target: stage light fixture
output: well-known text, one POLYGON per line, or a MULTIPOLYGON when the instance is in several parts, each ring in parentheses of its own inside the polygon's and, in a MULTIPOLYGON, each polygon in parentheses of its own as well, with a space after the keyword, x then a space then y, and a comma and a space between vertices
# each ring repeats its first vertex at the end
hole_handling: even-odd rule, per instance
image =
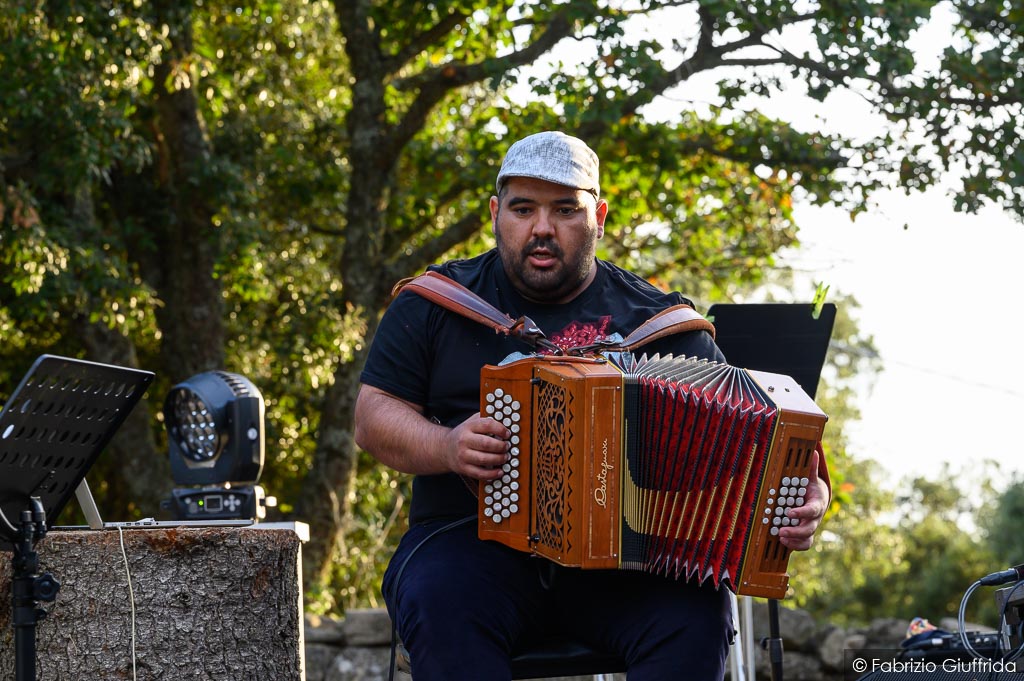
POLYGON ((265 517, 266 506, 273 504, 258 484, 264 461, 264 401, 261 393, 250 380, 241 375, 222 371, 211 371, 196 375, 173 387, 164 401, 164 416, 168 437, 172 476, 179 487, 174 489, 168 505, 179 520, 250 518, 256 520, 265 517))

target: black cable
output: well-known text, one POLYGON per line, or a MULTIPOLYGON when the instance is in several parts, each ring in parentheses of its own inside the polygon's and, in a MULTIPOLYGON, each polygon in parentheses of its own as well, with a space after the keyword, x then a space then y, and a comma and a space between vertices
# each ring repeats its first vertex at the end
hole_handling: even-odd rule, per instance
MULTIPOLYGON (((24 497, 27 509, 32 511, 35 522, 45 521, 45 512, 38 498, 19 492, 18 498, 24 497), (38 519, 39 513, 42 513, 42 520, 38 519)), ((0 526, 1 524, 0 533, 5 528, 9 534, 12 543, 18 539, 21 535, 21 530, 13 525, 0 505, 0 526)))
MULTIPOLYGON (((428 541, 439 534, 476 520, 476 516, 472 515, 449 523, 435 530, 425 537, 417 544, 413 548, 401 563, 394 579, 394 589, 397 590, 400 583, 400 579, 405 568, 412 556, 428 541)), ((396 669, 397 641, 397 617, 393 617, 391 624, 391 642, 389 672, 389 681, 393 681, 396 669)))
POLYGON ((967 602, 975 590, 981 585, 981 581, 979 580, 970 585, 962 597, 958 613, 958 633, 963 646, 974 658, 983 659, 988 659, 976 650, 967 637, 965 630, 965 614, 967 602))
POLYGON ((0 521, 2 524, 8 531, 13 542, 18 536, 21 533, 19 533, 18 529, 13 526, 0 506, 0 521))
MULTIPOLYGON (((974 658, 998 661, 993 658, 987 657, 974 648, 965 631, 965 612, 967 603, 970 597, 977 588, 982 585, 982 580, 977 580, 966 591, 961 601, 958 616, 959 637, 962 645, 974 658)), ((1002 654, 1001 642, 998 638, 996 648, 1000 662, 1012 661, 1019 657, 1024 650, 1024 642, 1014 651, 1007 656, 1002 654)), ((1004 605, 1000 620, 1001 628, 1005 622, 1006 611, 1010 600, 1009 595, 1004 605)), ((1010 595, 1023 584, 1024 580, 1017 582, 1011 590, 1010 595)), ((999 673, 992 669, 987 678, 997 678, 993 676, 999 673)))
MULTIPOLYGON (((1024 586, 1024 579, 1016 583, 1010 590, 1005 599, 1000 617, 1000 634, 1007 628, 1006 619, 1007 613, 1010 607, 1013 594, 1022 586, 1024 586)), ((997 640, 997 649, 1001 655, 1000 659, 1003 661, 1014 661, 1024 653, 1024 640, 1012 653, 1008 650, 1006 655, 1002 655, 1002 635, 997 640)), ((1024 621, 1018 623, 1018 637, 1024 639, 1024 621)), ((1007 642, 1010 638, 1007 634, 1007 642)))

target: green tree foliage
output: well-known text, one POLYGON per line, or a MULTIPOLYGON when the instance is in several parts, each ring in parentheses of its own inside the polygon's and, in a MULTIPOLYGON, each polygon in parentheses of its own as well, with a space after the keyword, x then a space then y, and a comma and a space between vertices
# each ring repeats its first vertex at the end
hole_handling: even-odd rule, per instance
MULTIPOLYGON (((834 300, 837 305, 837 316, 822 378, 814 399, 829 416, 823 443, 832 478, 832 502, 811 551, 791 554, 790 565, 792 591, 787 604, 804 608, 822 619, 837 623, 867 621, 881 613, 889 614, 892 597, 887 588, 895 568, 891 559, 900 549, 901 538, 896 528, 886 525, 885 519, 897 509, 894 494, 879 484, 879 467, 874 461, 852 456, 845 427, 861 418, 853 394, 870 389, 871 379, 882 365, 872 338, 860 332, 856 320, 857 300, 850 296, 841 296, 834 300)), ((794 286, 789 277, 773 275, 771 284, 759 290, 777 291, 785 297, 794 286)))
MULTIPOLYGON (((904 509, 898 527, 904 543, 901 560, 901 573, 892 586, 898 605, 893 615, 909 617, 920 615, 935 619, 940 616, 956 616, 962 596, 971 583, 998 568, 994 562, 994 556, 976 522, 991 506, 996 495, 993 481, 998 478, 998 467, 993 461, 981 461, 968 470, 954 471, 944 465, 934 477, 917 477, 910 480, 899 500, 904 509)), ((979 591, 969 605, 968 615, 995 627, 994 604, 989 595, 979 591)))
MULTIPOLYGON (((927 476, 917 476, 894 485, 879 480, 880 472, 873 461, 847 460, 839 490, 841 497, 812 551, 793 557, 790 564, 798 577, 794 602, 835 623, 864 623, 881 615, 909 620, 919 615, 936 623, 943 618, 956 618, 962 596, 975 580, 1011 563, 1000 562, 996 535, 983 533, 980 520, 991 516, 993 506, 1013 496, 997 494, 995 484, 1000 478, 998 465, 991 461, 981 462, 969 469, 953 471, 946 464, 927 476)), ((995 627, 999 619, 991 591, 981 590, 967 603, 967 621, 995 627)))
POLYGON ((796 243, 793 198, 862 210, 871 191, 882 186, 923 187, 948 167, 968 170, 958 206, 971 210, 988 198, 1021 215, 1019 10, 1004 2, 943 2, 956 15, 956 40, 932 75, 916 75, 906 41, 938 3, 926 0, 904 3, 802 3, 648 0, 627 3, 463 0, 428 3, 400 0, 224 2, 15 0, 0 7, 0 299, 0 386, 13 384, 35 356, 44 350, 155 369, 159 379, 100 464, 101 502, 107 515, 152 514, 170 486, 158 411, 167 387, 199 371, 223 367, 250 376, 267 397, 268 465, 264 481, 286 512, 311 523, 313 538, 304 553, 308 591, 321 607, 340 607, 372 589, 377 547, 400 528, 404 482, 359 456, 350 435, 359 371, 394 282, 445 256, 471 253, 489 245, 485 204, 502 152, 513 138, 544 128, 561 128, 585 138, 602 155, 604 192, 613 207, 601 253, 666 284, 703 282, 690 291, 709 302, 764 280, 778 249, 796 243), (812 96, 853 87, 890 117, 894 127, 880 139, 854 140, 803 130, 763 115, 740 98, 745 94, 774 95, 789 76, 807 83, 812 96), (709 111, 685 101, 667 122, 648 115, 648 105, 702 73, 720 79, 721 102, 709 111), (323 585, 342 580, 360 585, 333 604, 323 585), (643 20, 676 28, 661 38, 634 29, 643 20), (582 55, 535 70, 566 44, 582 55), (799 53, 786 49, 794 30, 818 46, 799 53))
POLYGON ((987 541, 996 563, 989 572, 1024 563, 1024 481, 1017 477, 1010 480, 992 505, 982 517, 981 527, 985 530, 987 541))

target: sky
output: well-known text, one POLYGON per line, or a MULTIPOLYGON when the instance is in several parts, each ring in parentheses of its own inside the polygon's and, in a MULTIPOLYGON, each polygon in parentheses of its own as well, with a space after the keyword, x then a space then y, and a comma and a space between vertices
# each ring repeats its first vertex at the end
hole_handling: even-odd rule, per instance
MULTIPOLYGON (((1024 269, 1024 225, 994 207, 974 215, 955 212, 949 191, 957 179, 948 176, 936 187, 920 194, 889 191, 874 194, 871 208, 853 221, 843 210, 796 203, 794 212, 802 248, 786 254, 780 262, 793 268, 811 292, 815 281, 831 286, 830 293, 852 294, 861 306, 854 314, 863 332, 872 336, 883 361, 883 372, 857 391, 862 420, 849 425, 850 454, 878 461, 883 483, 894 485, 907 476, 939 477, 944 462, 968 484, 980 458, 997 459, 1005 475, 1024 475, 1024 446, 1014 434, 1017 418, 1024 418, 1024 366, 1017 358, 1024 315, 1018 312, 1017 287, 1024 269)), ((744 104, 806 131, 817 130, 864 140, 880 132, 886 123, 859 94, 836 90, 822 103, 805 97, 801 83, 791 83, 783 94, 766 98, 749 98, 744 104)), ((713 85, 720 73, 694 76, 646 112, 667 119, 682 105, 699 109, 715 101, 713 85)), ((912 41, 919 70, 933 68, 952 38, 951 17, 939 10, 912 41)), ((786 47, 794 51, 814 45, 796 29, 785 34, 786 47)), ((683 20, 660 22, 665 27, 688 25, 683 20)))
POLYGON ((954 472, 969 478, 979 459, 994 458, 1007 475, 1024 473, 1024 447, 1017 433, 1017 419, 1024 417, 1024 367, 1019 358, 1024 321, 1017 292, 1024 263, 1024 227, 996 208, 974 215, 954 213, 951 200, 941 188, 909 196, 895 191, 878 197, 878 206, 853 222, 840 210, 800 206, 796 212, 803 247, 783 259, 809 281, 824 281, 834 292, 853 293, 861 307, 853 313, 863 331, 873 336, 883 362, 883 371, 860 390, 857 399, 862 418, 849 428, 851 454, 877 460, 890 482, 913 474, 937 478, 945 461, 954 472))
MULTIPOLYGON (((1024 419, 1024 366, 1017 358, 1024 313, 1018 320, 1017 285, 1024 273, 1024 225, 994 207, 974 215, 955 212, 949 191, 957 179, 944 177, 940 186, 908 196, 900 190, 875 193, 870 209, 852 221, 843 210, 796 203, 794 211, 802 247, 784 255, 780 263, 793 268, 809 293, 817 281, 830 286, 830 294, 852 294, 861 306, 853 313, 863 333, 871 335, 883 361, 883 372, 862 384, 856 396, 862 419, 848 425, 849 453, 878 461, 882 484, 894 486, 907 476, 939 477, 944 463, 969 486, 980 459, 997 459, 1004 474, 1024 476, 1024 444, 1014 435, 1017 418, 1024 419)), ((788 122, 801 131, 819 130, 857 140, 876 136, 887 124, 859 94, 836 90, 822 103, 805 97, 801 83, 792 82, 783 93, 767 99, 750 97, 740 105, 788 122)), ((717 101, 714 85, 722 73, 698 74, 643 109, 646 117, 671 121, 681 109, 706 110, 717 101)), ((940 8, 912 41, 919 71, 936 67, 940 53, 952 40, 952 18, 940 8)), ((631 29, 667 44, 698 22, 679 7, 631 29)), ((813 42, 797 28, 776 39, 792 50, 813 49, 813 42)), ((579 43, 553 53, 566 64, 594 57, 579 43)), ((665 62, 672 67, 683 55, 665 55, 665 62)), ((795 293, 793 303, 810 299, 795 293)))
MULTIPOLYGON (((862 331, 873 336, 883 363, 882 373, 858 392, 861 421, 849 425, 850 451, 856 456, 875 459, 883 471, 883 483, 918 475, 937 478, 944 464, 966 481, 979 470, 978 460, 995 459, 1006 476, 1024 475, 1024 444, 1013 436, 1015 419, 1024 417, 1024 366, 1017 358, 1024 321, 1019 315, 1016 291, 1024 262, 1024 224, 994 206, 973 214, 955 212, 950 192, 957 178, 946 177, 926 192, 886 191, 873 195, 871 208, 853 221, 842 210, 797 204, 794 212, 802 247, 782 259, 808 282, 824 282, 832 293, 853 294, 861 306, 854 314, 862 331)), ((760 103, 761 110, 805 127, 862 138, 881 130, 885 123, 856 93, 836 92, 819 105, 794 90, 790 96, 760 103)), ((940 14, 915 42, 920 68, 928 68, 950 39, 948 20, 940 14)))

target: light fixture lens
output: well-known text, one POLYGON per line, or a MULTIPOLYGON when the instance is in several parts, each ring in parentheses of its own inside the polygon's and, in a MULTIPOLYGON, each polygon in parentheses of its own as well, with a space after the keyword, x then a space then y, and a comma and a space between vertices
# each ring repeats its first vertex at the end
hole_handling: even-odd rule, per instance
POLYGON ((175 391, 171 398, 174 421, 171 428, 172 436, 176 438, 185 455, 194 461, 205 461, 214 458, 218 452, 218 440, 216 423, 210 410, 201 398, 191 390, 182 388, 175 391))

